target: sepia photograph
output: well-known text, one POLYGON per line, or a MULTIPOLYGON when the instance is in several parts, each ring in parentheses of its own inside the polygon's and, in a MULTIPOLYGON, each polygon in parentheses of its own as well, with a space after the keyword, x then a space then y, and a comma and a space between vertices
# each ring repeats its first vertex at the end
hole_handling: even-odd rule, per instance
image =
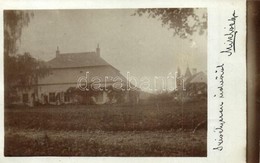
POLYGON ((130 9, 66 9, 38 10, 3 10, 4 52, 4 152, 5 157, 20 156, 103 156, 148 157, 207 157, 208 125, 208 18, 207 8, 134 8, 130 9))

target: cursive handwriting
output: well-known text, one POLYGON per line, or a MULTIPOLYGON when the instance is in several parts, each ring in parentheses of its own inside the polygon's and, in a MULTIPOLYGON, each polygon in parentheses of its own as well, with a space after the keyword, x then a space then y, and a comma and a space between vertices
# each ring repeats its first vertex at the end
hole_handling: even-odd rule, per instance
MULTIPOLYGON (((225 50, 224 50, 219 53, 227 53, 229 57, 230 56, 234 53, 233 52, 235 53, 236 49, 236 33, 237 35, 238 31, 236 31, 236 20, 238 17, 235 12, 235 9, 234 11, 231 18, 228 19, 228 22, 230 22, 229 27, 229 28, 226 34, 223 35, 226 37, 226 42, 224 43, 227 47, 226 46, 225 50)), ((226 28, 227 27, 223 28, 226 29, 226 28)))
MULTIPOLYGON (((222 100, 219 105, 219 110, 218 123, 217 127, 214 128, 214 133, 217 133, 217 137, 219 138, 214 139, 216 143, 216 146, 212 149, 215 150, 222 151, 223 149, 224 136, 223 134, 224 130, 223 127, 225 123, 224 118, 223 112, 224 108, 224 103, 222 100)), ((224 73, 225 69, 224 67, 224 63, 216 66, 215 74, 216 74, 215 80, 219 83, 217 85, 218 93, 218 97, 215 93, 214 97, 216 97, 220 99, 224 98, 224 73)))
MULTIPOLYGON (((218 88, 219 92, 219 93, 218 97, 220 98, 224 98, 224 64, 223 64, 216 66, 216 70, 215 73, 219 73, 220 74, 216 76, 215 79, 216 80, 220 81, 219 82, 219 84, 217 88, 218 88)), ((213 96, 216 97, 216 95, 213 96)))
POLYGON ((215 140, 217 143, 216 147, 213 148, 213 150, 217 150, 222 151, 223 149, 224 136, 223 134, 224 130, 223 127, 225 123, 223 114, 224 102, 221 102, 219 106, 219 120, 218 118, 219 126, 217 127, 215 127, 214 132, 217 132, 218 134, 218 139, 215 139, 215 140))

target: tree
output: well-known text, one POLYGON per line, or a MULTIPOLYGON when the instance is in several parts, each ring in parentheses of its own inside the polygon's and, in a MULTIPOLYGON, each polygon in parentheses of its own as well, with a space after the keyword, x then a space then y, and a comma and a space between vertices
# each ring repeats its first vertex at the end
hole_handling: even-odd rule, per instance
POLYGON ((28 26, 29 23, 31 18, 34 16, 33 12, 29 11, 13 10, 5 10, 4 13, 4 54, 5 56, 9 55, 13 55, 17 52, 18 46, 17 48, 17 43, 20 39, 22 34, 22 31, 23 27, 28 26))
POLYGON ((149 17, 155 18, 159 19, 162 23, 163 26, 167 25, 169 28, 174 30, 173 34, 178 36, 181 38, 188 38, 197 32, 201 35, 206 31, 207 27, 207 14, 203 13, 201 17, 198 13, 198 10, 193 8, 153 8, 149 9, 137 9, 134 15, 138 15, 141 16, 146 14, 149 17))
POLYGON ((6 56, 4 57, 9 59, 5 62, 5 72, 4 76, 5 82, 4 87, 5 85, 5 102, 8 103, 18 100, 16 96, 17 96, 17 91, 20 90, 24 90, 33 88, 38 82, 38 78, 40 78, 48 74, 49 70, 46 66, 43 61, 38 60, 32 57, 29 53, 26 53, 22 55, 6 56))
POLYGON ((28 87, 28 88, 37 83, 37 79, 44 76, 48 71, 47 67, 46 66, 43 61, 35 59, 29 53, 25 53, 22 55, 9 56, 9 62, 7 63, 5 68, 9 69, 8 70, 5 77, 8 84, 11 85, 15 85, 24 87, 28 87))
POLYGON ((5 10, 4 13, 4 76, 5 98, 5 102, 8 103, 13 100, 17 93, 17 89, 21 88, 23 89, 30 88, 37 83, 38 77, 41 77, 47 74, 49 70, 45 65, 44 62, 36 59, 31 56, 29 52, 22 55, 16 54, 18 47, 18 41, 20 40, 22 33, 22 29, 29 25, 30 20, 33 16, 33 12, 29 11, 11 10, 5 10))

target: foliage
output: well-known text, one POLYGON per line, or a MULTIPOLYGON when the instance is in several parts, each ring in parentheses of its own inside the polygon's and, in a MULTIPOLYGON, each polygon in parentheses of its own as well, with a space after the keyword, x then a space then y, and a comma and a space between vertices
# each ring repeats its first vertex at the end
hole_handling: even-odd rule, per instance
POLYGON ((34 15, 32 11, 12 10, 5 10, 4 13, 4 72, 5 98, 5 102, 9 103, 8 102, 13 100, 17 90, 17 88, 29 88, 33 86, 33 85, 37 83, 38 77, 42 77, 47 75, 49 69, 45 66, 43 61, 37 60, 31 56, 28 52, 22 55, 16 54, 18 47, 18 42, 21 37, 23 28, 29 25, 30 20, 34 15))
POLYGON ((135 13, 134 15, 137 15, 141 16, 148 13, 148 17, 155 18, 159 19, 162 23, 163 26, 167 24, 169 28, 174 30, 174 35, 176 35, 180 37, 181 38, 187 38, 194 34, 194 33, 199 32, 199 34, 203 34, 207 28, 207 16, 204 12, 201 18, 196 12, 196 9, 192 8, 151 8, 149 9, 138 9, 135 13))
MULTIPOLYGON (((99 88, 107 92, 107 96, 109 100, 108 104, 109 103, 113 103, 113 101, 114 99, 117 104, 122 104, 131 103, 135 104, 136 102, 136 96, 137 98, 139 94, 138 91, 134 90, 132 90, 126 91, 127 88, 126 87, 122 87, 123 90, 114 88, 112 85, 111 86, 101 87, 99 88), (128 96, 129 100, 130 101, 126 102, 124 97, 125 97, 128 92, 129 98, 128 96)), ((79 97, 79 103, 82 104, 92 104, 93 100, 92 102, 91 97, 96 96, 101 93, 103 92, 98 90, 97 90, 92 87, 92 83, 85 83, 86 85, 85 90, 82 90, 76 87, 71 87, 66 90, 66 94, 67 93, 72 97, 79 97)))
POLYGON ((5 10, 4 13, 4 52, 5 56, 9 55, 13 55, 16 53, 17 49, 17 41, 20 40, 21 34, 22 36, 22 31, 23 27, 28 26, 31 17, 32 18, 34 16, 33 12, 28 11, 10 10, 5 10))
POLYGON ((10 56, 6 57, 9 58, 9 62, 5 65, 8 70, 6 74, 6 78, 8 82, 8 83, 12 83, 19 86, 29 86, 34 84, 37 82, 37 78, 39 77, 43 77, 48 71, 48 70, 43 61, 37 60, 30 55, 29 53, 26 53, 22 55, 10 56))
POLYGON ((49 70, 46 66, 43 61, 37 60, 30 55, 29 53, 26 53, 22 55, 9 56, 9 55, 5 56, 5 68, 5 72, 4 76, 5 82, 5 95, 6 99, 5 99, 7 103, 11 102, 13 98, 15 98, 17 89, 28 89, 30 88, 37 83, 38 78, 42 77, 48 74, 49 70))

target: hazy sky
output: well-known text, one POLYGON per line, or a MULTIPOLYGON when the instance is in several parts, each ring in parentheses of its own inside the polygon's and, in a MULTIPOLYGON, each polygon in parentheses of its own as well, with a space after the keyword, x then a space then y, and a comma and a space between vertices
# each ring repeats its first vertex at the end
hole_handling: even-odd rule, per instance
POLYGON ((166 27, 162 27, 161 21, 143 16, 131 16, 135 10, 120 10, 116 9, 112 10, 105 10, 50 10, 34 11, 35 14, 28 27, 23 29, 19 53, 30 52, 33 57, 47 61, 55 57, 55 52, 58 45, 61 53, 95 51, 98 42, 101 50, 101 56, 109 63, 118 69, 125 77, 127 71, 138 77, 146 76, 150 77, 155 76, 162 76, 166 75, 170 72, 175 72, 178 65, 184 72, 188 63, 190 68, 194 67, 205 72, 207 69, 207 38, 206 34, 201 36, 197 35, 193 37, 193 41, 186 39, 181 39, 173 36, 173 32, 166 27))

